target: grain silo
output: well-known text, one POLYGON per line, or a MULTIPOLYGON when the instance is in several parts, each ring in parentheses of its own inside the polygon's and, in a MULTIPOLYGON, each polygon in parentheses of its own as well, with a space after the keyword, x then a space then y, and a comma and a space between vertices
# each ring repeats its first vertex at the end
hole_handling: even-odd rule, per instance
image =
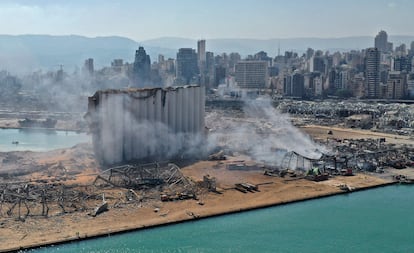
POLYGON ((92 135, 96 157, 104 164, 109 165, 148 158, 167 159, 181 149, 185 149, 187 143, 202 136, 204 132, 205 94, 204 88, 199 86, 186 86, 182 87, 152 88, 117 90, 107 90, 97 91, 93 96, 89 97, 88 112, 85 117, 89 124, 92 135))

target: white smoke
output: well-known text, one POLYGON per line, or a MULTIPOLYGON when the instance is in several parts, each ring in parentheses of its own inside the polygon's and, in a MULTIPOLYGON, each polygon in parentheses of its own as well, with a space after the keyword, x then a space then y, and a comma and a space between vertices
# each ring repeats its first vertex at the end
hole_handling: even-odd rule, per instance
POLYGON ((131 158, 165 160, 181 158, 186 159, 198 159, 203 158, 219 149, 225 149, 234 152, 248 155, 256 161, 279 166, 286 152, 293 151, 303 156, 311 158, 319 158, 322 152, 327 152, 326 148, 316 143, 307 135, 291 124, 288 114, 282 114, 271 105, 271 101, 266 99, 246 101, 242 116, 226 117, 219 110, 207 113, 205 120, 207 127, 211 130, 207 134, 203 132, 191 133, 177 133, 161 122, 137 119, 131 111, 124 110, 122 106, 116 106, 120 111, 113 111, 114 113, 108 114, 102 122, 115 127, 109 129, 117 129, 122 126, 119 122, 127 122, 127 127, 121 130, 122 134, 116 134, 111 130, 105 134, 102 139, 112 139, 116 143, 122 143, 121 152, 119 148, 113 148, 118 145, 109 145, 102 143, 97 147, 103 151, 104 160, 110 163, 113 157, 120 153, 124 155, 123 161, 127 161, 131 158))
POLYGON ((199 158, 200 156, 204 155, 206 150, 202 150, 203 145, 202 144, 205 139, 202 133, 188 133, 180 132, 178 133, 174 131, 166 125, 161 122, 145 120, 138 120, 128 111, 123 117, 129 117, 133 127, 124 132, 125 136, 133 137, 135 142, 142 143, 142 148, 147 150, 147 156, 153 158, 169 159, 174 158, 191 158, 195 157, 199 158))
POLYGON ((229 117, 224 117, 215 111, 207 115, 206 124, 211 130, 207 141, 212 145, 219 145, 228 147, 232 151, 240 152, 248 154, 255 160, 270 164, 280 165, 281 162, 286 152, 293 151, 303 156, 311 158, 320 158, 321 152, 326 153, 327 149, 323 146, 314 142, 308 135, 304 133, 292 124, 288 114, 283 114, 273 107, 270 99, 245 100, 244 117, 239 118, 229 117))

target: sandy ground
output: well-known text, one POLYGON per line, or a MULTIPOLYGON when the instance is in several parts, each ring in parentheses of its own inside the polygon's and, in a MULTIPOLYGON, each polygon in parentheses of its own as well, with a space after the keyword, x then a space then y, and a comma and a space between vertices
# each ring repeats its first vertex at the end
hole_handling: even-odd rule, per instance
POLYGON ((306 126, 302 126, 301 129, 305 132, 312 136, 314 139, 325 140, 328 138, 349 139, 357 139, 370 138, 374 139, 379 138, 386 138, 386 142, 397 144, 414 144, 414 139, 410 136, 406 136, 383 133, 379 132, 375 132, 367 130, 355 129, 343 128, 327 126, 321 126, 310 125, 306 126), (328 134, 329 129, 332 131, 332 135, 328 134))
MULTIPOLYGON (((316 182, 295 178, 285 178, 265 176, 261 170, 242 171, 226 169, 226 164, 233 161, 201 161, 182 168, 182 173, 195 181, 200 181, 205 174, 216 178, 220 194, 206 191, 198 196, 199 200, 186 200, 171 202, 162 202, 157 198, 140 202, 126 202, 118 206, 120 197, 129 189, 113 188, 102 189, 101 192, 105 192, 109 205, 109 210, 95 217, 88 215, 90 210, 81 211, 65 214, 54 212, 47 218, 36 216, 29 217, 23 222, 7 216, 0 217, 0 251, 7 251, 85 238, 112 233, 189 220, 285 203, 335 194, 344 192, 337 186, 345 184, 354 189, 359 189, 387 184, 392 181, 368 174, 359 174, 348 177, 337 176, 322 182, 316 182), (234 183, 248 182, 259 185, 260 192, 253 192, 243 193, 234 189, 234 183)), ((42 165, 62 165, 67 169, 80 172, 63 181, 67 184, 73 184, 90 185, 99 171, 93 157, 90 147, 81 146, 67 150, 54 151, 53 155, 27 154, 33 164, 42 165)), ((388 135, 359 130, 351 130, 327 127, 311 126, 302 129, 315 138, 368 138, 387 137, 387 141, 414 143, 408 137, 388 135), (328 135, 326 130, 332 130, 334 135, 328 135)), ((27 180, 40 179, 67 176, 63 174, 56 175, 51 172, 40 172, 21 176, 27 180)), ((412 169, 394 171, 399 174, 404 171, 413 176, 412 169)), ((96 200, 87 204, 92 208, 97 204, 96 200)))
MULTIPOLYGON (((386 183, 388 181, 366 175, 360 175, 352 177, 338 177, 333 180, 322 182, 313 182, 303 179, 288 181, 281 178, 265 176, 259 171, 248 172, 234 171, 229 171, 223 167, 213 169, 211 162, 202 162, 182 170, 191 177, 208 174, 217 178, 222 194, 213 193, 209 192, 200 196, 200 200, 188 200, 172 202, 163 202, 155 200, 151 203, 147 203, 142 206, 136 205, 129 205, 122 208, 115 208, 110 203, 110 210, 95 217, 88 216, 87 212, 80 212, 64 215, 56 215, 48 218, 36 217, 29 218, 24 222, 18 222, 11 219, 2 219, 0 234, 0 250, 8 250, 53 243, 115 232, 192 219, 256 208, 333 194, 341 192, 337 185, 346 183, 354 188, 374 186, 386 183), (233 189, 223 190, 232 186, 237 182, 249 182, 255 184, 268 183, 259 187, 260 192, 249 193, 243 193, 233 189), (154 212, 154 208, 159 208, 159 212, 154 212), (205 205, 200 205, 200 201, 205 205)), ((117 195, 117 191, 112 191, 106 196, 117 195)))

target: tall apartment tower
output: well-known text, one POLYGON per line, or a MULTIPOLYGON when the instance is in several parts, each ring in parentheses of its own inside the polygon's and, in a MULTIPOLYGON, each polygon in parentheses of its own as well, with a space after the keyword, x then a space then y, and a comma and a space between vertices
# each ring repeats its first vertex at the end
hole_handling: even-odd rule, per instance
POLYGON ((87 59, 86 59, 84 63, 83 72, 86 74, 92 75, 94 72, 94 62, 93 58, 89 58, 87 59))
POLYGON ((199 72, 198 65, 198 58, 196 53, 194 49, 188 48, 180 48, 178 54, 177 52, 176 65, 176 77, 178 81, 178 83, 176 84, 187 85, 193 82, 194 78, 196 78, 199 72))
POLYGON ((328 68, 327 67, 326 61, 325 57, 321 56, 311 57, 311 72, 319 72, 324 75, 326 74, 328 68))
POLYGON ((206 62, 206 41, 204 40, 199 40, 197 43, 197 53, 198 61, 201 62, 206 62))
POLYGON ((265 61, 239 61, 234 68, 236 73, 235 78, 237 85, 241 88, 265 88, 267 84, 268 76, 268 63, 265 61))
POLYGON ((369 98, 379 98, 380 92, 380 52, 378 48, 369 48, 366 50, 365 63, 365 96, 369 98))
POLYGON ((382 52, 387 52, 388 42, 388 36, 386 32, 384 31, 380 31, 375 38, 375 48, 379 48, 377 49, 382 52))
POLYGON ((391 99, 400 99, 404 98, 407 92, 406 77, 406 75, 401 73, 400 71, 392 71, 389 73, 389 77, 387 83, 387 87, 386 98, 391 99))
POLYGON ((382 53, 392 52, 393 50, 393 44, 394 43, 388 42, 388 36, 386 32, 384 31, 380 31, 375 38, 375 47, 379 49, 382 53))
POLYGON ((143 47, 139 47, 139 48, 135 53, 135 59, 133 65, 133 76, 135 84, 138 87, 142 87, 147 85, 150 79, 151 64, 149 55, 147 55, 145 50, 143 47))
POLYGON ((197 62, 200 75, 200 83, 203 87, 204 86, 207 84, 206 71, 207 73, 206 62, 206 41, 204 40, 199 40, 197 43, 197 62))

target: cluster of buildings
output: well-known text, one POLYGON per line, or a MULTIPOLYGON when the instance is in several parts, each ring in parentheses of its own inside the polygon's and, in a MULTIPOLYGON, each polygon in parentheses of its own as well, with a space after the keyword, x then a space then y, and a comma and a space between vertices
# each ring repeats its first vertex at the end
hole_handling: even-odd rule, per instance
POLYGON ((404 43, 394 49, 392 43, 388 41, 388 37, 386 31, 381 31, 375 38, 375 43, 374 47, 358 51, 354 50, 345 53, 336 52, 332 54, 308 48, 305 54, 301 56, 291 52, 287 52, 283 55, 279 55, 270 61, 271 65, 277 70, 278 75, 270 75, 269 88, 276 89, 276 93, 291 97, 308 98, 332 96, 341 97, 352 97, 374 99, 414 99, 414 42, 412 42, 409 50, 404 43))
MULTIPOLYGON (((321 98, 329 96, 344 98, 349 97, 376 99, 414 99, 414 41, 408 49, 404 43, 394 48, 393 43, 388 41, 388 34, 384 31, 380 31, 376 37, 374 47, 361 50, 353 50, 349 52, 338 52, 332 53, 308 48, 304 54, 300 55, 294 52, 286 52, 273 57, 262 51, 243 58, 236 52, 228 54, 224 53, 219 55, 206 51, 206 40, 198 40, 197 49, 189 48, 179 48, 175 59, 167 58, 160 54, 157 61, 151 62, 150 58, 143 47, 139 47, 135 54, 135 59, 133 63, 124 63, 122 59, 115 59, 109 68, 105 68, 99 73, 120 73, 129 78, 120 83, 124 86, 137 87, 150 87, 192 85, 200 85, 212 90, 218 89, 221 95, 238 96, 252 92, 271 91, 273 95, 301 98, 321 98)), ((86 59, 83 71, 89 74, 95 73, 93 66, 93 59, 86 59)))

